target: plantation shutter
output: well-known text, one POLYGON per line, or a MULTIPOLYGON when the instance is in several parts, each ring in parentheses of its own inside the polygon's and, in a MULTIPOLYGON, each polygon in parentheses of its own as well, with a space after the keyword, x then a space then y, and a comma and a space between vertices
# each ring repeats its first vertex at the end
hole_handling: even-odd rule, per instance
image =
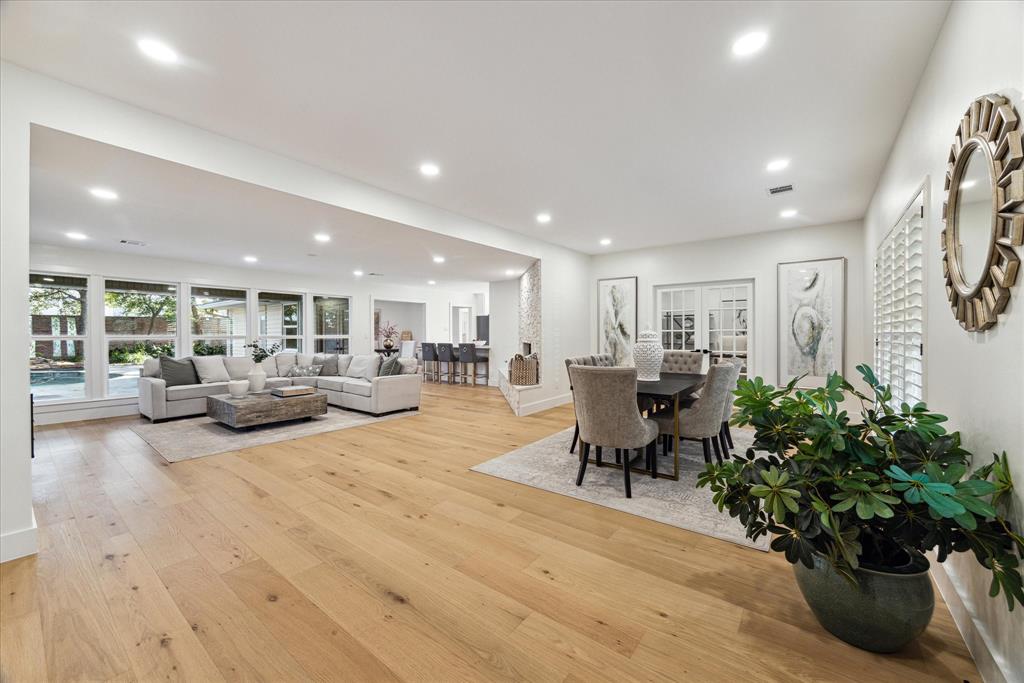
POLYGON ((905 401, 912 405, 924 399, 923 348, 923 199, 920 195, 877 249, 875 262, 874 285, 875 371, 881 383, 891 385, 894 407, 905 401))

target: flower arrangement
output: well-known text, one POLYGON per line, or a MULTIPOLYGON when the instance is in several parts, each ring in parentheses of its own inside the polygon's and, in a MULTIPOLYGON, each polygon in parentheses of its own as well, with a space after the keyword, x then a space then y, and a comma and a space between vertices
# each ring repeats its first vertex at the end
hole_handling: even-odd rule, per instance
POLYGON ((280 345, 276 343, 268 347, 261 346, 257 341, 253 341, 253 342, 246 344, 245 347, 251 349, 251 356, 254 362, 258 364, 280 351, 280 345))

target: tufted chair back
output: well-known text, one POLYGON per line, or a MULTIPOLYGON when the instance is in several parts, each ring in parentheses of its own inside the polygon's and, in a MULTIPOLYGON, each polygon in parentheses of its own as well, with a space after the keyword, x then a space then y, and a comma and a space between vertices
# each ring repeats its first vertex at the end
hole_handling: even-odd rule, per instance
POLYGON ((735 365, 725 362, 710 366, 700 397, 686 410, 680 421, 681 435, 690 438, 712 438, 717 436, 720 429, 725 405, 732 391, 735 387, 740 368, 735 365))
POLYGON ((586 443, 612 448, 643 448, 656 438, 658 432, 656 423, 641 416, 636 403, 637 372, 635 368, 570 365, 568 370, 574 394, 574 399, 581 440, 586 443))
POLYGON ((703 354, 695 351, 671 350, 665 350, 661 372, 666 373, 700 374, 703 364, 703 354))
MULTIPOLYGON (((593 354, 583 356, 566 358, 565 363, 568 372, 569 367, 575 365, 597 367, 614 367, 613 357, 609 354, 593 354)), ((571 372, 570 375, 570 390, 572 389, 571 380, 571 372)))
POLYGON ((735 397, 734 391, 736 390, 740 373, 741 373, 742 367, 740 360, 735 360, 733 364, 735 369, 732 377, 732 381, 728 388, 722 421, 727 423, 731 418, 733 413, 735 397))

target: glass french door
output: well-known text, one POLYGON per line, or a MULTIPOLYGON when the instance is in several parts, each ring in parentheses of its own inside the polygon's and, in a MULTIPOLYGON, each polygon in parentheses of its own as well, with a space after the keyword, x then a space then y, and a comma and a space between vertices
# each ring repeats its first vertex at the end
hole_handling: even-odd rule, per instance
POLYGON ((741 378, 747 378, 751 372, 750 363, 752 356, 752 320, 753 288, 751 282, 729 282, 704 285, 686 285, 658 287, 656 291, 657 318, 663 346, 667 349, 698 351, 707 355, 709 365, 725 360, 741 362, 741 378))

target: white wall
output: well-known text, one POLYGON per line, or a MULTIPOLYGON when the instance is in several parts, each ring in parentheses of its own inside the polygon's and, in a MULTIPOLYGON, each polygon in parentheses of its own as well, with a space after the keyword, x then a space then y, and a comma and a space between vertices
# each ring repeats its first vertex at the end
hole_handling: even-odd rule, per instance
POLYGON ((519 351, 519 280, 507 280, 490 283, 489 293, 490 307, 490 344, 489 383, 496 386, 498 382, 498 374, 512 356, 519 351))
MULTIPOLYGON (((1006 451, 1018 484, 1012 517, 1018 531, 1024 523, 1024 359, 1024 289, 1019 282, 1012 292, 1012 300, 996 326, 987 332, 969 333, 960 328, 948 307, 941 271, 940 233, 942 229, 943 182, 949 148, 961 117, 974 98, 994 91, 1013 98, 1019 115, 1024 114, 1020 96, 1024 87, 1024 2, 958 2, 953 4, 913 99, 865 218, 865 277, 869 276, 875 250, 919 185, 927 178, 930 194, 926 207, 926 270, 925 398, 930 407, 950 417, 950 427, 962 431, 965 447, 975 453, 978 465, 988 460, 992 452, 1006 451)), ((1024 681, 1024 616, 1019 608, 1009 614, 1001 595, 996 601, 987 596, 990 576, 968 552, 951 558, 932 571, 987 681, 1024 681)), ((871 280, 864 280, 865 297, 870 297, 871 280)), ((864 326, 870 326, 870 311, 866 309, 864 326)))
MULTIPOLYGON (((25 350, 28 346, 28 302, 24 294, 29 265, 29 131, 34 123, 284 192, 544 260, 553 294, 544 296, 545 335, 545 366, 556 367, 563 355, 586 351, 587 295, 579 290, 579 283, 585 280, 590 257, 422 203, 126 104, 3 62, 0 66, 0 160, 0 286, 0 402, 0 561, 34 551, 36 546, 30 489, 28 375, 24 370, 25 350)), ((560 372, 555 382, 545 385, 539 398, 551 404, 570 399, 560 372)))
MULTIPOLYGON (((419 342, 430 341, 427 337, 427 316, 425 308, 430 308, 431 322, 430 329, 446 334, 450 334, 450 328, 446 325, 442 331, 437 324, 446 321, 448 312, 447 306, 442 312, 436 304, 428 306, 423 303, 382 299, 378 296, 374 301, 374 308, 380 311, 380 324, 384 325, 389 321, 398 329, 399 333, 405 330, 411 331, 414 340, 419 342)), ((457 301, 449 301, 450 305, 466 306, 465 292, 461 292, 457 301)), ((469 301, 473 301, 475 289, 469 292, 469 301)), ((415 293, 420 293, 422 289, 416 288, 415 293)), ((417 295, 415 301, 421 301, 417 295)), ((448 337, 437 337, 442 340, 448 337)), ((487 287, 486 283, 480 286, 487 287)))
POLYGON ((597 279, 638 275, 638 330, 657 329, 654 288, 663 285, 739 280, 754 281, 753 336, 754 349, 751 360, 753 372, 774 384, 778 380, 777 343, 777 263, 835 257, 847 257, 847 290, 845 371, 848 376, 856 375, 854 367, 870 358, 870 348, 864 323, 864 277, 862 225, 857 221, 837 224, 797 228, 726 239, 686 243, 671 246, 602 255, 594 258, 590 283, 590 324, 591 350, 598 348, 596 301, 597 279))

